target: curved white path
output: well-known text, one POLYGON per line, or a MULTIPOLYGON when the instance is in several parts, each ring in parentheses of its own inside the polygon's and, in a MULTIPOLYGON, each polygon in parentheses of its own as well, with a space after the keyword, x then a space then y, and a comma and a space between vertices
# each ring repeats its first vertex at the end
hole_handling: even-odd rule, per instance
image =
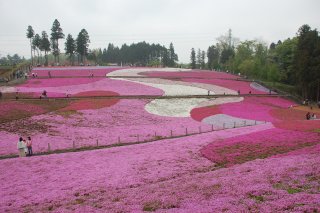
MULTIPOLYGON (((142 84, 160 89, 164 91, 164 95, 172 96, 179 95, 207 95, 209 90, 211 94, 237 94, 236 91, 219 86, 201 83, 197 83, 187 82, 172 80, 163 79, 147 78, 139 78, 129 79, 125 77, 132 76, 141 76, 139 73, 147 71, 158 71, 175 72, 180 71, 185 72, 192 71, 187 69, 167 68, 150 68, 146 69, 144 68, 142 69, 129 69, 117 70, 107 74, 108 77, 117 76, 122 76, 125 78, 111 78, 117 80, 128 81, 142 84)), ((175 99, 160 99, 154 100, 149 103, 144 108, 150 113, 161 116, 180 117, 190 117, 190 113, 193 108, 205 106, 217 105, 226 103, 239 102, 244 99, 241 97, 235 97, 231 98, 225 98, 209 99, 205 98, 175 99)))

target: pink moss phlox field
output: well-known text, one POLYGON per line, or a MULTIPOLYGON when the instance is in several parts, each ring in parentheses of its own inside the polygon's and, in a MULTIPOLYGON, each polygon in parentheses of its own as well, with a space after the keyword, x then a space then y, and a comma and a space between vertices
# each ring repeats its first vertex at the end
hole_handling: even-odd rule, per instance
POLYGON ((219 108, 223 114, 231 115, 232 116, 247 119, 266 121, 274 122, 279 120, 272 115, 271 110, 275 109, 288 108, 294 103, 292 102, 281 98, 273 97, 262 97, 264 98, 256 97, 245 97, 242 102, 224 104, 219 106, 219 108))
MULTIPOLYGON (((143 212, 147 211, 188 213, 204 212, 320 212, 320 206, 320 143, 319 138, 320 120, 305 120, 306 107, 289 107, 295 103, 284 99, 272 97, 245 97, 243 101, 206 107, 194 108, 191 112, 191 117, 165 117, 148 113, 144 107, 153 100, 137 99, 123 99, 115 101, 110 99, 96 99, 89 96, 146 95, 163 95, 163 91, 152 87, 118 79, 102 78, 107 73, 120 68, 100 67, 62 67, 53 69, 39 68, 39 76, 48 77, 48 69, 55 76, 62 75, 69 77, 80 75, 84 78, 73 78, 33 79, 18 87, 20 93, 39 95, 43 90, 47 90, 50 97, 66 94, 76 97, 84 97, 82 101, 70 99, 70 105, 63 110, 55 109, 48 113, 21 120, 22 132, 30 127, 29 131, 21 136, 32 136, 34 153, 47 151, 49 143, 52 150, 86 146, 107 145, 149 140, 162 139, 154 142, 80 152, 57 154, 0 160, 0 212, 143 212), (163 137, 189 134, 212 130, 211 126, 200 121, 217 113, 232 119, 238 118, 265 121, 252 126, 216 131, 170 139, 163 137), (87 77, 94 71, 95 78, 87 77)), ((260 93, 249 87, 249 83, 230 80, 238 77, 229 74, 209 71, 176 72, 143 72, 146 76, 176 77, 183 81, 213 84, 247 93, 250 89, 254 93, 260 93)), ((4 125, 19 129, 19 120, 0 125, 0 155, 17 154, 17 141, 20 135, 14 131, 5 130, 4 125)), ((13 102, 6 106, 6 101, 0 101, 5 107, 2 114, 8 114, 8 107, 22 109, 20 104, 28 108, 23 101, 13 102)), ((50 99, 50 104, 58 101, 50 99)), ((31 106, 32 110, 41 111, 31 106)))
POLYGON ((105 91, 102 90, 98 91, 93 91, 81 92, 73 95, 73 97, 85 97, 90 96, 88 97, 94 96, 92 97, 97 96, 119 96, 119 94, 115 92, 109 91, 105 91))
POLYGON ((194 108, 191 112, 191 117, 197 121, 201 121, 205 118, 213 115, 220 114, 224 114, 236 117, 245 119, 249 119, 261 121, 268 121, 272 122, 286 120, 291 120, 295 119, 302 120, 304 119, 304 112, 296 110, 289 108, 293 103, 287 100, 275 97, 262 97, 264 98, 256 97, 245 97, 243 101, 240 102, 223 104, 215 106, 204 107, 194 108))
POLYGON ((256 94, 266 94, 267 92, 256 89, 250 86, 250 82, 246 81, 236 80, 239 76, 232 75, 227 73, 211 71, 193 71, 191 72, 167 72, 169 73, 163 72, 143 72, 139 74, 141 75, 145 75, 149 77, 164 77, 162 78, 171 77, 176 77, 183 81, 188 82, 211 84, 223 87, 237 91, 240 90, 240 93, 245 94, 249 94, 249 92, 256 94))
MULTIPOLYGON (((195 150, 209 141, 211 134, 201 135, 134 146, 86 152, 63 154, 20 159, 9 159, 0 161, 0 169, 8 171, 0 174, 0 179, 7 183, 0 186, 0 211, 27 211, 35 212, 42 211, 65 212, 141 212, 149 208, 162 212, 248 212, 254 208, 262 212, 285 212, 289 209, 293 212, 311 212, 319 209, 319 185, 316 178, 320 175, 319 162, 320 145, 313 148, 317 152, 295 153, 275 158, 251 161, 238 166, 216 170, 209 161, 199 156, 195 150)), ((233 136, 250 133, 251 128, 235 129, 220 132, 216 137, 221 138, 233 136)))
POLYGON ((40 83, 35 85, 27 83, 18 87, 19 91, 24 92, 31 92, 42 93, 45 89, 48 93, 49 98, 51 93, 56 94, 56 93, 63 94, 64 98, 66 93, 71 95, 82 92, 95 91, 101 90, 104 91, 112 91, 120 94, 121 95, 162 95, 164 91, 152 87, 143 85, 136 83, 125 81, 117 80, 106 78, 101 79, 101 78, 94 79, 86 78, 71 78, 66 81, 63 80, 63 86, 59 83, 61 79, 57 78, 51 79, 40 79, 34 80, 40 83), (51 86, 47 86, 47 81, 52 81, 51 86), (68 82, 66 86, 66 82, 68 82))
POLYGON ((108 191, 109 187, 114 188, 125 188, 154 183, 189 173, 195 170, 205 169, 211 166, 211 162, 198 155, 197 150, 214 139, 230 137, 271 128, 272 125, 261 125, 251 128, 233 129, 226 131, 213 132, 201 135, 197 135, 186 138, 180 138, 169 140, 165 140, 152 143, 108 149, 73 153, 59 154, 27 158, 0 160, 0 171, 7 171, 0 174, 0 179, 7 183, 0 186, 0 213, 6 209, 19 210, 23 210, 22 206, 29 205, 33 208, 37 205, 43 206, 43 203, 58 200, 67 200, 72 201, 76 193, 85 189, 101 187, 108 191), (33 193, 35 189, 38 193, 33 193), (22 197, 25 199, 17 199, 22 197))
POLYGON ((40 77, 48 77, 49 75, 49 70, 52 77, 61 76, 69 77, 76 76, 81 76, 85 77, 89 76, 93 73, 95 77, 99 76, 100 77, 105 77, 107 73, 109 73, 116 70, 122 69, 124 68, 118 67, 60 67, 44 68, 40 67, 42 68, 33 68, 32 72, 35 73, 40 77))
POLYGON ((319 143, 319 137, 318 133, 294 131, 288 130, 278 129, 272 129, 263 131, 225 140, 222 142, 214 142, 209 145, 204 147, 201 152, 205 157, 211 160, 219 165, 228 167, 236 164, 240 164, 247 161, 251 161, 258 158, 264 158, 298 149, 299 149, 319 143))
POLYGON ((234 90, 235 91, 239 91, 240 89, 240 94, 249 94, 250 90, 252 94, 265 94, 267 93, 259 90, 257 90, 255 89, 250 86, 250 82, 237 80, 229 79, 206 79, 188 78, 183 78, 180 80, 187 82, 193 82, 200 83, 211 84, 223 87, 234 90))
POLYGON ((43 113, 46 111, 41 107, 36 105, 23 102, 15 101, 1 101, 0 104, 0 117, 8 114, 9 113, 16 113, 20 111, 26 112, 32 114, 34 114, 36 111, 38 115, 39 114, 43 113))
POLYGON ((239 77, 234 75, 233 75, 223 72, 212 71, 200 70, 189 70, 191 71, 172 72, 153 71, 151 72, 142 72, 138 74, 143 75, 150 77, 172 77, 185 78, 183 77, 192 78, 206 78, 204 79, 211 78, 219 78, 232 79, 236 79, 239 77))
POLYGON ((306 119, 305 115, 307 113, 301 110, 298 110, 294 108, 288 108, 290 109, 284 108, 275 108, 271 110, 270 113, 272 116, 280 120, 287 121, 293 121, 302 120, 306 119))
POLYGON ((101 80, 101 78, 49 78, 47 79, 29 79, 22 85, 17 88, 19 88, 23 89, 24 87, 29 88, 34 88, 53 87, 70 86, 75 85, 88 84, 93 83, 97 81, 101 80))
POLYGON ((308 132, 312 131, 315 132, 315 131, 319 132, 320 130, 320 120, 298 120, 296 121, 289 121, 275 122, 274 125, 278 128, 291 130, 300 131, 304 131, 308 132))
MULTIPOLYGON (((120 142, 124 143, 148 140, 160 139, 171 135, 171 129, 173 135, 185 135, 187 127, 188 134, 198 133, 200 126, 202 131, 207 131, 211 130, 211 125, 199 122, 189 117, 185 118, 167 117, 150 114, 143 107, 152 100, 144 100, 122 99, 114 105, 98 109, 84 110, 80 110, 76 113, 68 115, 57 113, 46 114, 32 118, 33 121, 48 124, 50 128, 47 133, 43 133, 33 132, 32 136, 34 141, 34 150, 37 152, 42 151, 46 151, 49 142, 52 150, 58 149, 71 148, 74 140, 77 147, 84 146, 95 145, 98 138, 100 145, 108 145, 118 143, 120 136, 120 142)), ((16 144, 7 143, 2 145, 0 154, 7 154, 16 153, 16 144)), ((3 141, 10 141, 14 134, 6 134, 4 136, 0 130, 0 136, 3 136, 3 141)), ((16 134, 16 139, 20 136, 16 134)), ((90 100, 90 106, 93 104, 90 100)))
POLYGON ((95 99, 91 100, 80 100, 74 101, 68 106, 60 110, 61 111, 70 111, 74 110, 78 111, 81 110, 98 109, 111 106, 115 104, 120 100, 118 99, 103 99, 97 100, 99 99, 95 99))
MULTIPOLYGON (((82 99, 78 100, 73 100, 68 106, 64 108, 59 110, 60 111, 64 111, 77 110, 75 111, 83 110, 94 109, 98 109, 111 106, 115 104, 120 100, 118 99, 82 99)), ((83 92, 75 94, 73 97, 84 97, 105 96, 119 96, 119 94, 111 91, 90 91, 88 92, 83 92)))

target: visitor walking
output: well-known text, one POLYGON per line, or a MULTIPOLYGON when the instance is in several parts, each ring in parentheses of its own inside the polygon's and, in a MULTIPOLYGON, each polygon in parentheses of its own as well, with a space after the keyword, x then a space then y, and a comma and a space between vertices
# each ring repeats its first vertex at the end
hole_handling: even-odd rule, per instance
POLYGON ((45 89, 42 93, 42 96, 45 98, 47 98, 47 91, 45 89))
POLYGON ((310 120, 311 114, 310 116, 310 112, 309 111, 306 115, 306 119, 309 120, 310 120))
POLYGON ((31 156, 33 155, 32 148, 32 142, 31 137, 28 137, 26 145, 27 145, 28 153, 28 154, 26 155, 31 156))
POLYGON ((19 157, 24 157, 26 156, 25 152, 25 148, 26 146, 24 142, 22 137, 20 137, 18 142, 17 144, 17 148, 19 153, 19 157))

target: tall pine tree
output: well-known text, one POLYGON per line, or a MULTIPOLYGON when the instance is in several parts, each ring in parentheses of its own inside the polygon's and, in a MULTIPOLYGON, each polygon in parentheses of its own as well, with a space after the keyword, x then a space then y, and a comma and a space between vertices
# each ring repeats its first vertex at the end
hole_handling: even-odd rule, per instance
POLYGON ((65 51, 67 55, 69 55, 70 64, 73 65, 74 65, 74 54, 76 50, 76 43, 71 34, 68 34, 66 39, 65 46, 65 51))
POLYGON ((191 54, 190 58, 191 62, 191 68, 194 69, 196 68, 196 54, 194 48, 191 49, 191 54))
POLYGON ((169 67, 173 67, 175 66, 177 61, 178 61, 178 57, 176 53, 175 52, 174 47, 172 43, 170 43, 169 50, 169 67))
POLYGON ((50 50, 50 41, 49 41, 47 33, 44 31, 42 31, 42 36, 41 40, 40 49, 44 51, 45 53, 45 66, 49 65, 48 64, 48 53, 50 50))
POLYGON ((38 51, 37 52, 37 56, 38 54, 37 59, 37 65, 40 65, 40 54, 39 54, 41 42, 41 36, 40 38, 39 34, 36 34, 33 39, 32 42, 32 43, 34 50, 38 51))
POLYGON ((34 31, 32 27, 32 26, 29 25, 27 29, 27 35, 26 33, 27 39, 28 37, 30 41, 31 55, 31 62, 33 66, 33 61, 32 46, 32 40, 34 36, 34 31))
POLYGON ((76 42, 77 46, 76 50, 78 54, 79 54, 81 58, 80 59, 83 64, 85 64, 85 58, 88 54, 88 49, 90 41, 88 32, 84 29, 82 29, 78 35, 76 42))
POLYGON ((51 31, 51 36, 52 48, 53 54, 55 58, 55 63, 59 63, 59 56, 60 52, 59 47, 59 42, 58 44, 59 39, 65 38, 64 37, 64 35, 62 29, 58 20, 56 19, 55 19, 52 26, 51 31))

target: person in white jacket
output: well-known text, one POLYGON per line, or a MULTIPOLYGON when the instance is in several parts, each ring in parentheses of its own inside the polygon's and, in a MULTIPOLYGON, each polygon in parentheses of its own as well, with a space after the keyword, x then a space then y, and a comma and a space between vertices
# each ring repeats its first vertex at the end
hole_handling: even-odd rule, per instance
POLYGON ((20 137, 19 142, 17 144, 17 148, 19 152, 19 157, 26 157, 25 148, 26 148, 26 144, 24 142, 22 137, 20 137))

